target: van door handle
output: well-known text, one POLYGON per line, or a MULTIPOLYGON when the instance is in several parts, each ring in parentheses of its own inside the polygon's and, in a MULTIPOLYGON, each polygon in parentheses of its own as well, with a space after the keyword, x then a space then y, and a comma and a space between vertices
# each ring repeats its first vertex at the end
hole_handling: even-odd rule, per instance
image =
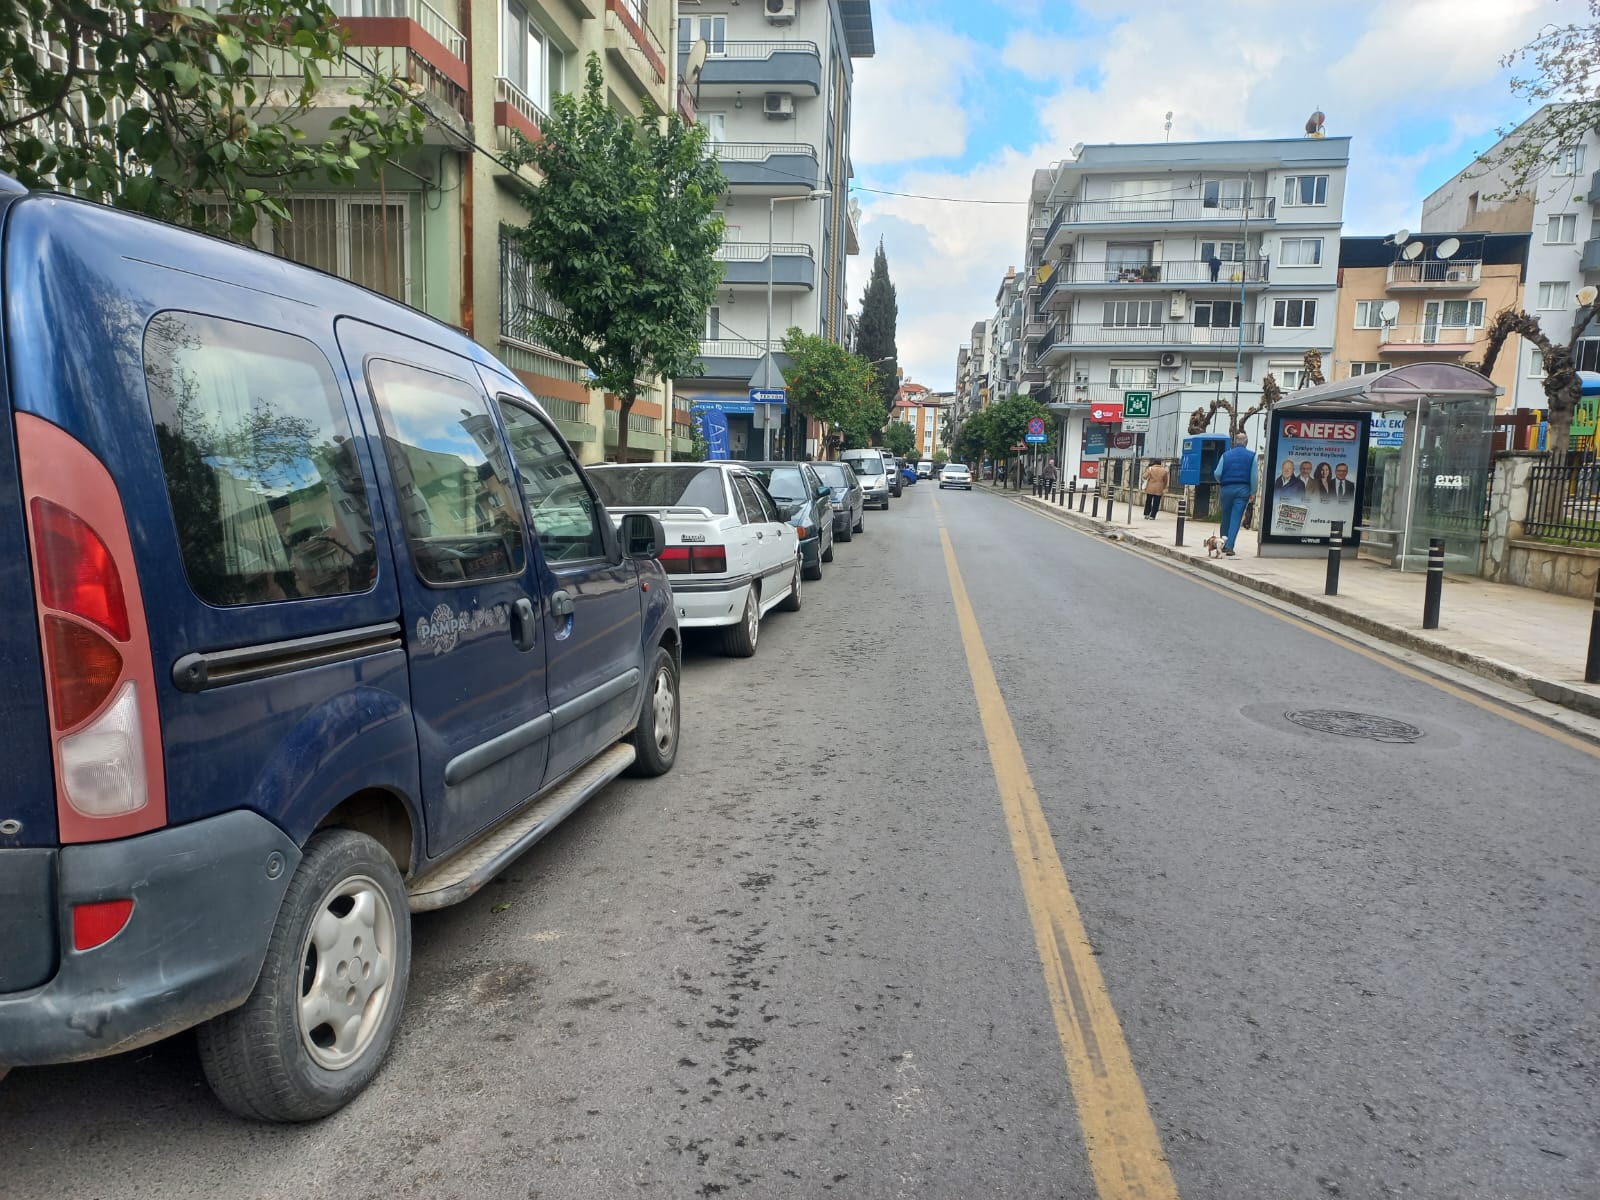
POLYGON ((550 609, 553 616, 560 617, 570 617, 574 611, 574 604, 572 596, 564 590, 557 590, 550 596, 550 609))
POLYGON ((515 647, 520 650, 532 649, 536 642, 537 623, 535 610, 531 600, 524 597, 516 600, 512 605, 511 618, 511 631, 515 647))

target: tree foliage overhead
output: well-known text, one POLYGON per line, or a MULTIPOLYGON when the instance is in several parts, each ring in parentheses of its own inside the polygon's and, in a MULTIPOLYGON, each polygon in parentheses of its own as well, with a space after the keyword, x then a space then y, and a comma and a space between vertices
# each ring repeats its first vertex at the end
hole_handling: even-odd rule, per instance
POLYGON ((1547 106, 1521 127, 1498 130, 1502 137, 1515 133, 1514 139, 1489 156, 1485 165, 1501 173, 1505 195, 1513 195, 1534 188, 1551 167, 1561 148, 1582 142, 1588 133, 1600 125, 1600 0, 1582 0, 1589 18, 1561 25, 1547 24, 1532 41, 1502 58, 1502 65, 1514 69, 1510 84, 1512 93, 1534 106, 1547 106))
POLYGON ((915 434, 910 425, 901 421, 893 421, 887 426, 884 437, 884 445, 895 455, 902 458, 909 458, 915 444, 915 434))
POLYGON ((885 250, 881 240, 875 254, 871 275, 863 295, 857 329, 857 353, 873 367, 876 392, 885 418, 891 411, 899 389, 897 344, 896 340, 898 311, 896 291, 890 279, 885 250))
POLYGON ((332 120, 327 137, 313 140, 300 127, 314 108, 326 111, 324 71, 344 67, 345 40, 333 10, 322 0, 230 0, 219 15, 161 0, 0 0, 0 168, 31 189, 56 189, 175 223, 221 233, 248 234, 262 213, 284 220, 283 198, 296 184, 352 184, 421 140, 426 117, 404 81, 380 74, 367 78, 352 104, 332 120), (39 41, 62 48, 62 55, 39 56, 39 41))
POLYGON ((694 375, 706 315, 723 273, 714 256, 724 228, 715 206, 726 184, 715 158, 706 152, 706 131, 674 114, 662 115, 648 105, 639 118, 617 111, 607 101, 599 57, 590 53, 582 96, 557 95, 538 142, 519 141, 506 157, 514 165, 530 165, 543 176, 543 184, 520 193, 529 218, 526 225, 511 231, 512 239, 535 266, 540 284, 554 302, 554 311, 533 313, 534 332, 551 350, 585 364, 594 375, 594 384, 619 399, 617 458, 627 459, 629 411, 652 379, 694 375))
POLYGON ((882 412, 873 389, 873 377, 864 360, 825 337, 803 333, 798 327, 788 329, 782 347, 791 362, 785 372, 790 407, 801 414, 821 420, 831 430, 836 428, 846 448, 868 445, 882 424, 882 412))
POLYGON ((1571 426, 1581 395, 1581 380, 1577 372, 1575 354, 1578 339, 1600 309, 1599 301, 1579 309, 1572 337, 1564 344, 1545 335, 1537 319, 1524 311, 1509 308, 1496 315, 1487 330, 1485 358, 1481 364, 1466 364, 1487 377, 1492 375, 1498 357, 1508 338, 1515 334, 1521 334, 1541 351, 1544 369, 1542 384, 1548 405, 1549 421, 1548 446, 1555 462, 1564 462, 1570 445, 1571 426))

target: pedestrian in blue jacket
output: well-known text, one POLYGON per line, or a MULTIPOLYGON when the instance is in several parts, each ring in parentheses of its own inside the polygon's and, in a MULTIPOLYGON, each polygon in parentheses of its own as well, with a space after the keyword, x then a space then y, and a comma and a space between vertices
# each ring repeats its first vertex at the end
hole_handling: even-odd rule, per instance
POLYGON ((1214 480, 1221 485, 1221 516, 1224 539, 1223 553, 1231 557, 1235 554, 1235 544, 1248 499, 1255 492, 1257 484, 1257 457, 1248 447, 1248 436, 1242 432, 1235 432, 1232 447, 1221 456, 1214 472, 1214 480))

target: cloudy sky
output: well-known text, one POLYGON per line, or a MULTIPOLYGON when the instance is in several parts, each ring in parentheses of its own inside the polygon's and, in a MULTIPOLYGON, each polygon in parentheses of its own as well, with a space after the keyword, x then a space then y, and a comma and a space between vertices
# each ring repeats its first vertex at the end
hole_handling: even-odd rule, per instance
POLYGON ((1161 141, 1166 111, 1173 111, 1172 140, 1301 136, 1307 114, 1322 109, 1328 134, 1353 137, 1345 232, 1382 235, 1419 222, 1421 198, 1493 143, 1493 129, 1527 114, 1510 93, 1500 59, 1551 21, 1576 21, 1587 15, 1584 0, 1332 0, 1321 5, 1255 0, 872 0, 878 55, 856 63, 853 157, 863 217, 863 253, 851 263, 850 304, 857 309, 876 245, 882 238, 899 299, 898 344, 906 376, 940 391, 953 387, 955 355, 975 320, 992 314, 996 289, 1008 265, 1022 266, 1030 171, 1064 157, 1072 143, 1161 141), (867 189, 1018 202, 1001 205, 948 203, 883 194, 867 189))

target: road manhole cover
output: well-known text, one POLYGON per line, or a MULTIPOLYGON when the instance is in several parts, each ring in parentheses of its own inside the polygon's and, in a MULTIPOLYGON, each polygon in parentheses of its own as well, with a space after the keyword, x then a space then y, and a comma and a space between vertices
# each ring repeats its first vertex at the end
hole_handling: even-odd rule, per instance
POLYGON ((1284 715, 1287 720, 1313 731, 1344 737, 1364 738, 1391 743, 1412 743, 1423 737, 1423 731, 1408 723, 1377 715, 1346 711, 1317 709, 1288 711, 1284 715))

